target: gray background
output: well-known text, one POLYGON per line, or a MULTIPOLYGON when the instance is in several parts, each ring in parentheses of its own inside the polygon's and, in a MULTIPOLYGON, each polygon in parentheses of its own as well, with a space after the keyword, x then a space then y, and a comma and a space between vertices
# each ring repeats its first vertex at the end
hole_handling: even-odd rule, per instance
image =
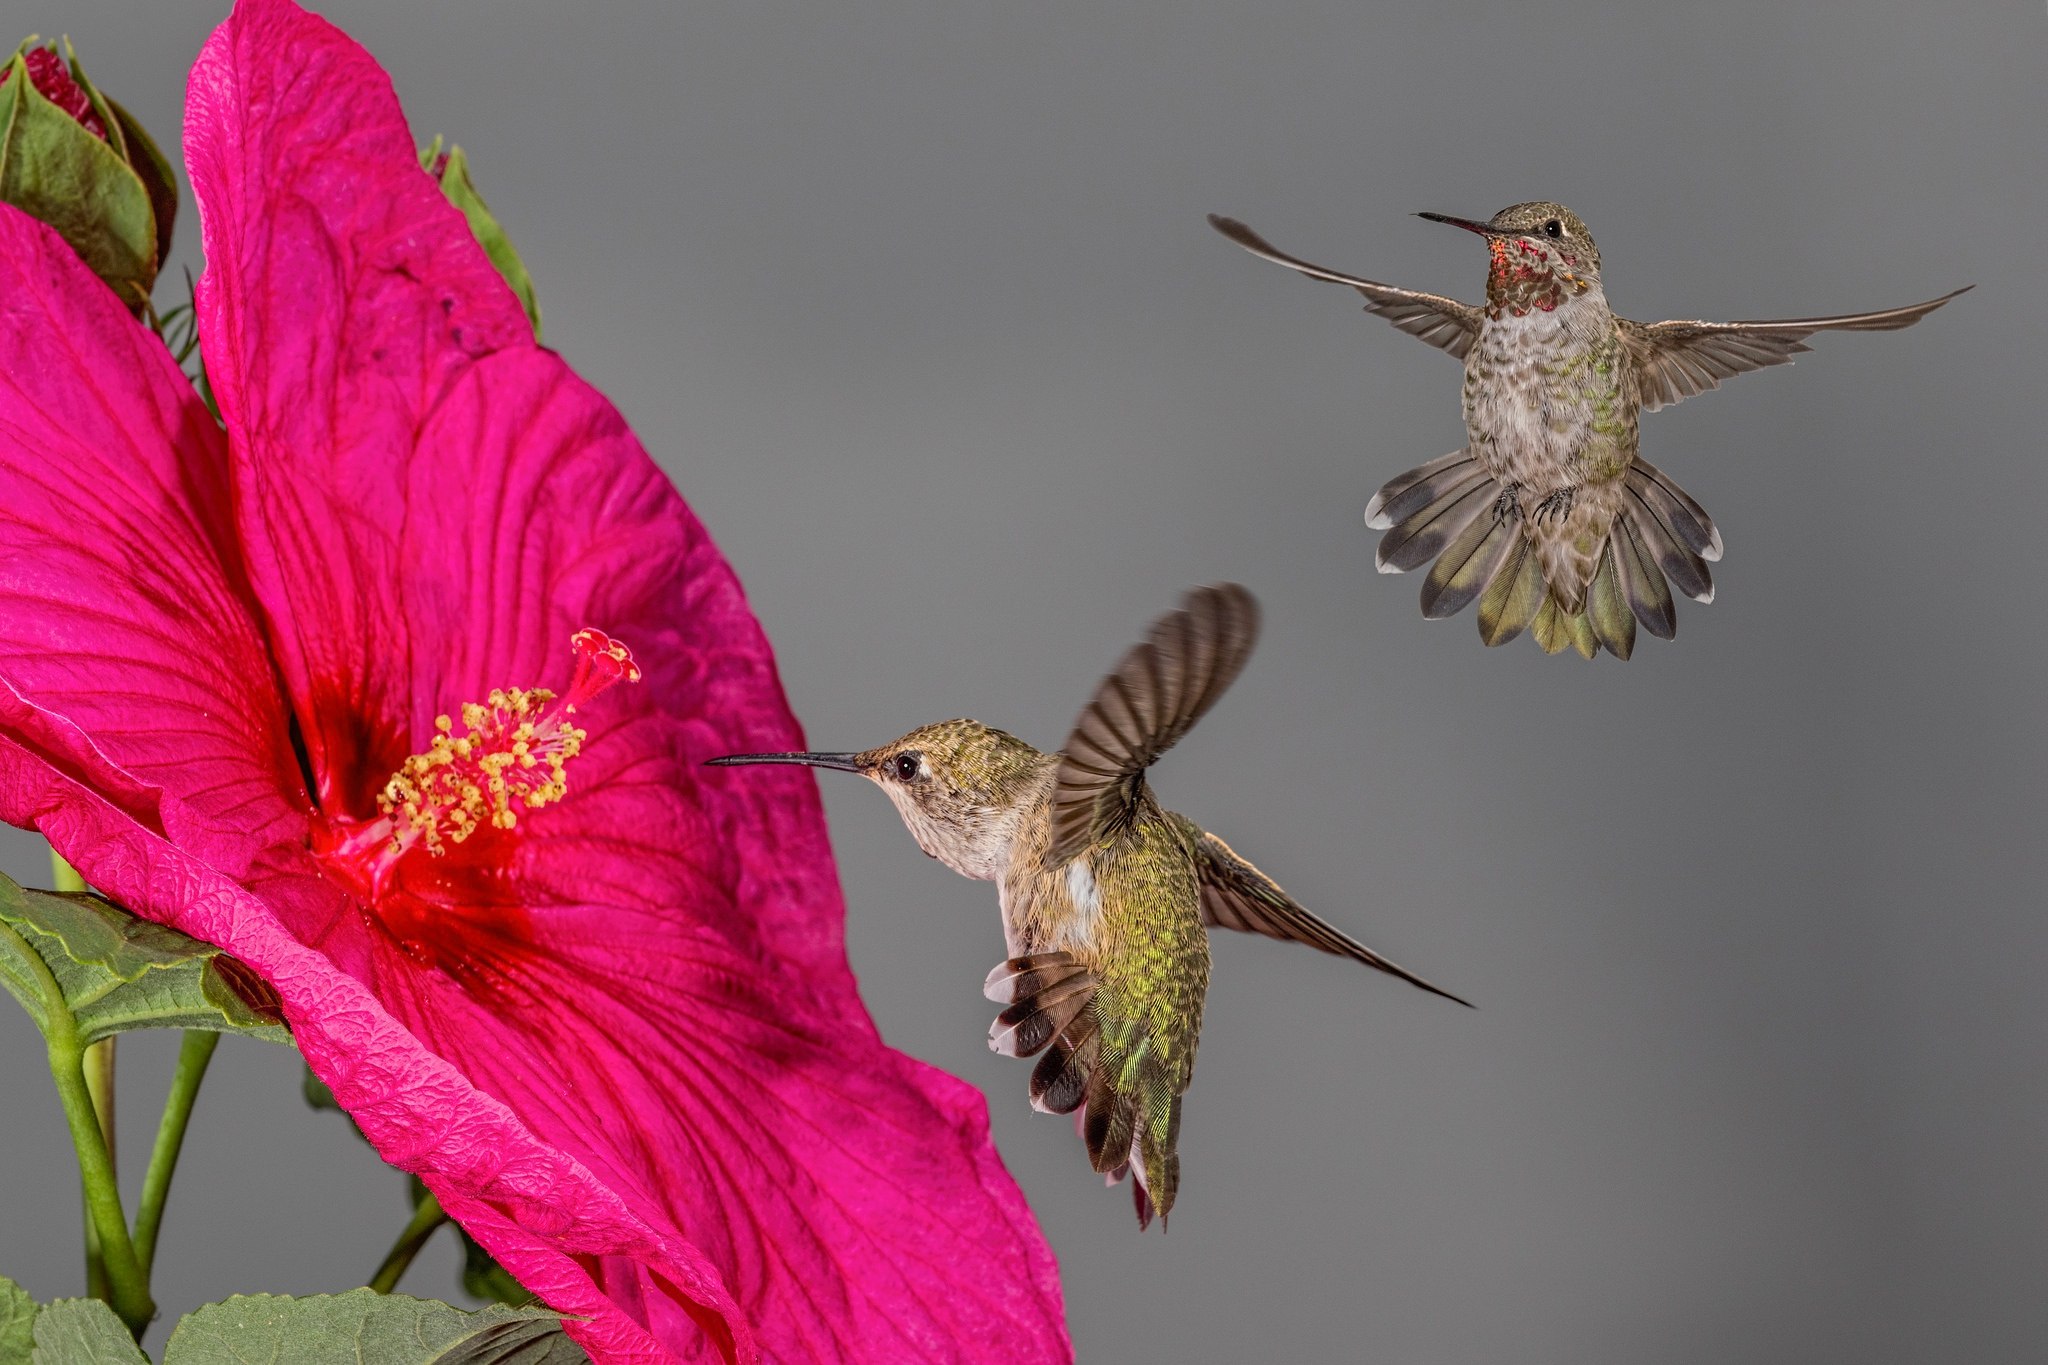
MULTIPOLYGON (((1171 1235, 1137 1236, 1125 1196, 1099 1188, 1065 1123, 1029 1113, 1023 1066, 988 1053, 980 978, 1001 952, 993 893, 921 858, 878 793, 826 775, 856 970, 886 1037, 988 1090, 999 1144, 1059 1254, 1082 1359, 1628 1362, 2035 1360, 2048 1345, 2048 1020, 2041 1005, 2042 513, 2044 7, 1998 4, 1275 3, 339 3, 328 10, 391 66, 419 134, 457 137, 537 277, 550 339, 615 399, 732 556, 775 640, 793 703, 821 748, 857 748, 965 712, 1055 746, 1101 670, 1189 583, 1238 578, 1261 595, 1268 628, 1249 673, 1156 776, 1166 799, 1224 834, 1314 908, 1483 1006, 1472 1014, 1329 958, 1263 941, 1220 942, 1171 1235), (1717 601, 1625 666, 1480 647, 1470 619, 1422 622, 1413 578, 1379 578, 1358 511, 1383 479, 1461 443, 1455 363, 1360 313, 1356 297, 1256 262, 1208 231, 1204 211, 1233 212, 1313 260, 1473 298, 1484 282, 1479 246, 1410 212, 1477 214, 1537 196, 1564 199, 1594 225, 1616 307, 1639 318, 1797 315, 1901 304, 1975 281, 1980 289, 1906 334, 1820 337, 1815 354, 1647 420, 1644 448, 1717 516, 1728 542, 1717 601)), ((293 1055, 231 1041, 217 1057, 167 1224, 159 1294, 168 1313, 237 1290, 337 1290, 365 1279, 404 1216, 398 1185, 333 1117, 301 1108, 293 1055)), ((74 1174, 31 1028, 0 1026, 0 1266, 42 1296, 77 1291, 74 1174)), ((217 3, 13 5, 11 28, 71 31, 99 81, 171 139, 185 70, 217 3)), ((169 1063, 168 1040, 137 1040, 122 1055, 131 1175, 169 1063)), ((452 1293, 445 1245, 407 1283, 452 1293)), ((14 839, 7 869, 39 877, 34 841, 14 839)))

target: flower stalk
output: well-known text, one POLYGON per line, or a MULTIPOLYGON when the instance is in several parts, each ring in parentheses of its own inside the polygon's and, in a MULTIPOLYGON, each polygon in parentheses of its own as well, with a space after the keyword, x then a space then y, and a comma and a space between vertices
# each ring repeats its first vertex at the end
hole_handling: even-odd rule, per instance
MULTIPOLYGON (((115 1064, 115 1038, 108 1038, 85 1048, 82 1069, 86 1086, 107 1156, 107 1165, 118 1180, 118 1168, 114 1118, 115 1064)), ((88 1296, 111 1302, 112 1298, 96 1218, 87 1189, 84 1216, 84 1242, 88 1296)), ((89 889, 81 876, 54 848, 50 855, 54 889, 63 893, 79 893, 89 889)))
POLYGON ((173 1175, 201 1083, 221 1035, 207 1030, 186 1030, 144 1180, 135 1226, 135 1253, 145 1277, 151 1272, 162 1218, 173 1175))
POLYGON ((85 1075, 85 1048, 81 1043, 74 1018, 56 977, 10 926, 0 923, 0 934, 12 940, 44 996, 48 1019, 46 1030, 48 1060, 78 1160, 87 1211, 107 1289, 106 1300, 131 1331, 138 1336, 155 1314, 147 1279, 130 1240, 111 1158, 85 1075))
POLYGON ((379 1294, 391 1294, 419 1252, 432 1235, 448 1218, 434 1195, 429 1192, 424 1194, 415 1208, 414 1213, 380 1266, 370 1280, 368 1287, 379 1294))

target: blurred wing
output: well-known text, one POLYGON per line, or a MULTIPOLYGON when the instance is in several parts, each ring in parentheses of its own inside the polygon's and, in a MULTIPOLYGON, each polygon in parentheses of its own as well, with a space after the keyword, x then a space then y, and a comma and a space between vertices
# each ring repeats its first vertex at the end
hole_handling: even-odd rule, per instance
POLYGON ((1255 598, 1239 584, 1223 584, 1190 590, 1179 608, 1154 622, 1147 640, 1133 647, 1100 685, 1065 744, 1054 797, 1051 866, 1057 868, 1131 819, 1143 784, 1143 772, 1189 730, 1237 677, 1255 644, 1259 619, 1255 598))
POLYGON ((1482 315, 1480 310, 1444 296, 1400 288, 1335 272, 1284 253, 1239 221, 1213 214, 1207 220, 1220 233, 1256 255, 1309 276, 1353 287, 1367 299, 1366 310, 1391 322, 1395 327, 1463 360, 1478 333, 1482 315))
POLYGON ((1641 373, 1643 407, 1651 411, 1720 386, 1720 381, 1751 370, 1788 363, 1793 355, 1810 350, 1803 341, 1818 331, 1884 331, 1905 328, 1974 286, 1968 286, 1939 298, 1891 310, 1835 317, 1718 323, 1674 320, 1648 325, 1617 319, 1641 373))
POLYGON ((1425 990, 1469 1007, 1469 1003, 1398 966, 1302 908, 1282 888, 1211 833, 1202 832, 1197 842, 1203 921, 1212 925, 1299 943, 1371 966, 1425 990))

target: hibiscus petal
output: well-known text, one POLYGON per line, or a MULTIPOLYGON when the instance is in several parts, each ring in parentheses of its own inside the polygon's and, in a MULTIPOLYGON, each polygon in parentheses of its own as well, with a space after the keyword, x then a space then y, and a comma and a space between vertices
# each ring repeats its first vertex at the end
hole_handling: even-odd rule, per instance
POLYGON ((321 780, 357 791, 389 774, 406 753, 394 731, 364 734, 346 728, 353 717, 404 715, 406 638, 392 628, 396 580, 391 549, 405 514, 406 457, 421 423, 452 380, 479 357, 508 346, 533 349, 530 323, 455 209, 423 169, 387 77, 368 54, 328 23, 280 0, 245 0, 209 39, 190 74, 185 150, 201 218, 207 263, 197 296, 207 373, 232 436, 239 514, 251 546, 250 575, 271 622, 274 646, 321 780))
POLYGON ((304 829, 305 799, 286 796, 300 785, 288 733, 247 590, 231 572, 225 438, 160 341, 131 315, 49 227, 0 204, 0 673, 41 708, 73 719, 117 766, 177 795, 216 835, 210 855, 231 869, 245 864, 252 850, 304 829))

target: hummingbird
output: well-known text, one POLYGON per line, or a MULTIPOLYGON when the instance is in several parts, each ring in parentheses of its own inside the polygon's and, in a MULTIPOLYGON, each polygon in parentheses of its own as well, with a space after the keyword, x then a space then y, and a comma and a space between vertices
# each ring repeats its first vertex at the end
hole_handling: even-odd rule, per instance
POLYGON ((1241 671, 1254 645, 1260 617, 1254 596, 1236 583, 1192 589, 1101 682, 1060 752, 1044 753, 1014 735, 968 718, 923 726, 881 747, 852 753, 802 752, 743 754, 710 759, 711 765, 794 764, 859 773, 887 792, 922 851, 966 877, 997 882, 1008 958, 987 975, 983 993, 1004 1007, 990 1028, 990 1047, 1005 1056, 1039 1057, 1029 1082, 1030 1103, 1041 1112, 1075 1114, 1093 1168, 1115 1185, 1128 1171, 1140 1230, 1171 1212, 1179 1183, 1178 1133, 1195 1057, 1210 969, 1206 925, 1298 942, 1370 966, 1461 1004, 1467 1003, 1393 963, 1302 907, 1270 878, 1192 820, 1160 806, 1145 776, 1147 769, 1194 726, 1241 671))
POLYGON ((1870 313, 1769 321, 1639 323, 1614 315, 1604 293, 1600 254, 1583 220, 1562 204, 1540 201, 1511 205, 1484 222, 1433 213, 1417 215, 1482 236, 1491 259, 1484 306, 1347 275, 1286 254, 1237 220, 1210 214, 1212 227, 1252 253, 1316 279, 1352 286, 1366 298, 1365 310, 1465 362, 1462 406, 1469 444, 1388 481, 1367 504, 1365 523, 1384 532, 1375 560, 1382 573, 1409 571, 1435 559, 1420 592, 1424 617, 1447 618, 1477 599, 1479 633, 1487 646, 1502 645, 1527 630, 1547 654, 1572 647, 1589 660, 1603 647, 1624 661, 1632 654, 1637 622, 1658 638, 1674 638, 1677 620, 1671 587, 1704 604, 1715 592, 1708 564, 1722 557, 1721 534, 1699 503, 1638 454, 1638 414, 1676 403, 1748 370, 1789 363, 1816 331, 1891 331, 1911 325, 1969 288, 1921 303, 1870 313))

